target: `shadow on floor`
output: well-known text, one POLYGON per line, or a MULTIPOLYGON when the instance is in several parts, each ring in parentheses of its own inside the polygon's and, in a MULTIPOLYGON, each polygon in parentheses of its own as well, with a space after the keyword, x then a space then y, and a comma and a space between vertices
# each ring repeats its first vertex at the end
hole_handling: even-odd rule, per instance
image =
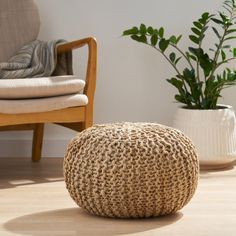
POLYGON ((174 223, 182 218, 183 214, 179 212, 168 216, 164 216, 160 217, 143 219, 116 219, 94 216, 86 212, 79 208, 75 208, 71 209, 65 209, 53 211, 49 211, 28 215, 13 219, 4 224, 4 228, 8 231, 18 234, 23 235, 40 236, 63 235, 70 236, 74 235, 85 236, 108 236, 129 234, 142 232, 149 231, 155 229, 161 228, 174 223))
POLYGON ((24 185, 30 185, 35 184, 55 182, 63 180, 63 158, 44 158, 39 162, 33 163, 30 158, 0 158, 0 189, 12 188, 24 185))
POLYGON ((214 178, 214 179, 221 178, 230 178, 235 176, 236 161, 230 165, 224 168, 219 169, 205 170, 201 170, 200 173, 200 177, 201 179, 205 179, 214 178))

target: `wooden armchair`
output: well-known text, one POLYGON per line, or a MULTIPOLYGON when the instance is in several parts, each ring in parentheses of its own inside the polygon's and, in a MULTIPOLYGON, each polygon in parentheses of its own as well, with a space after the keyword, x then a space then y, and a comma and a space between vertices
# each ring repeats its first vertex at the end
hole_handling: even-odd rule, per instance
MULTIPOLYGON (((44 112, 22 113, 12 114, 0 113, 0 131, 13 130, 33 130, 32 160, 36 162, 40 160, 43 140, 44 127, 44 123, 54 123, 78 131, 82 131, 93 124, 93 105, 96 82, 97 49, 96 41, 93 37, 89 37, 83 39, 59 45, 57 48, 57 53, 59 54, 85 46, 88 46, 88 57, 86 79, 85 87, 83 93, 88 97, 88 104, 84 106, 69 107, 58 110, 53 110, 44 112)), ((33 13, 26 13, 37 18, 38 12, 34 1, 28 0, 0 0, 0 18, 5 8, 24 7, 28 10, 30 9, 33 13)), ((3 56, 1 59, 1 47, 5 47, 7 46, 0 38, 0 61, 3 61, 3 56)), ((27 43, 27 40, 18 42, 18 48, 25 43, 27 43)), ((33 20, 28 17, 26 15, 24 19, 33 20)), ((11 50, 11 54, 13 53, 16 48, 11 50)), ((26 14, 22 9, 22 13, 26 14)), ((2 30, 0 27, 0 35, 2 30)), ((11 28, 16 29, 16 26, 11 28)), ((20 26, 22 27, 23 22, 20 26)), ((37 21, 37 19, 33 21, 37 21)))

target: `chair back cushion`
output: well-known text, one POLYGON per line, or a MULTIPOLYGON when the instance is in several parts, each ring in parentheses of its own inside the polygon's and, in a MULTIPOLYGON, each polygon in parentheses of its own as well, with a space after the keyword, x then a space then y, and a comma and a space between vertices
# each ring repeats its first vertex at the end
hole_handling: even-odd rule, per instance
POLYGON ((4 62, 8 60, 12 56, 16 53, 17 50, 27 43, 31 42, 37 38, 39 32, 40 22, 38 10, 36 5, 33 0, 0 0, 0 62, 4 62))

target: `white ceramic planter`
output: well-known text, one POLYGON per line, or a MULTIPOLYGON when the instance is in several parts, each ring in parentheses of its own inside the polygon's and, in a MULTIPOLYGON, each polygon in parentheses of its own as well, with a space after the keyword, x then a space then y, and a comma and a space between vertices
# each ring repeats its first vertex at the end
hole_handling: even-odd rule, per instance
POLYGON ((234 110, 231 106, 219 105, 222 108, 215 110, 194 110, 182 108, 178 109, 174 117, 173 126, 183 132, 192 140, 196 147, 198 154, 201 167, 205 169, 220 168, 226 167, 233 162, 236 158, 236 122, 234 110))

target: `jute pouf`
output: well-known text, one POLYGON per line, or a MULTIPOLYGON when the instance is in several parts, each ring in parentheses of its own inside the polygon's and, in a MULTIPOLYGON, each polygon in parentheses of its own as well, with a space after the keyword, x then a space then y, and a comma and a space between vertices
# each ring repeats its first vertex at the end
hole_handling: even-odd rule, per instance
POLYGON ((102 216, 126 218, 130 217, 134 218, 164 215, 176 212, 189 202, 193 195, 197 186, 199 165, 195 149, 191 141, 182 133, 172 128, 157 124, 143 123, 114 123, 116 124, 98 125, 94 126, 82 132, 70 142, 64 161, 64 175, 67 188, 71 196, 78 205, 91 213, 102 216))

